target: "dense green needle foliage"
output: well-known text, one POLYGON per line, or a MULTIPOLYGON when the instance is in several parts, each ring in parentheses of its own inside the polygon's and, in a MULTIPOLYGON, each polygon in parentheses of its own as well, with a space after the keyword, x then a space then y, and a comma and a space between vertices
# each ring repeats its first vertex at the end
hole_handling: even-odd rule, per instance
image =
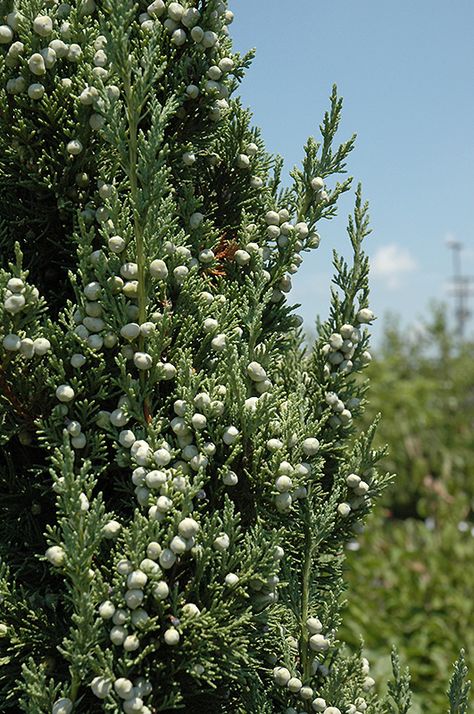
MULTIPOLYGON (((389 479, 375 471, 381 452, 372 446, 375 425, 360 429, 367 383, 359 377, 370 359, 367 327, 374 317, 368 306, 368 263, 362 244, 369 232, 367 209, 358 188, 348 230, 353 260, 334 256, 335 273, 330 312, 311 351, 305 349, 298 316, 287 297, 304 252, 319 247, 318 223, 335 215, 338 196, 350 188, 350 178, 338 182, 354 140, 335 146, 342 104, 334 89, 319 141, 308 140, 301 169, 293 170, 290 188, 280 188, 281 161, 267 154, 257 129, 234 94, 252 57, 233 53, 227 30, 233 15, 222 1, 132 3, 127 0, 83 0, 59 4, 49 0, 0 1, 0 120, 1 362, 0 366, 2 533, 1 546, 0 709, 57 714, 108 712, 300 712, 323 711, 327 714, 406 711, 407 691, 395 665, 395 681, 386 698, 377 698, 366 659, 346 654, 339 641, 344 543, 352 538, 389 479)), ((461 713, 465 687, 460 663, 450 697, 461 713)))

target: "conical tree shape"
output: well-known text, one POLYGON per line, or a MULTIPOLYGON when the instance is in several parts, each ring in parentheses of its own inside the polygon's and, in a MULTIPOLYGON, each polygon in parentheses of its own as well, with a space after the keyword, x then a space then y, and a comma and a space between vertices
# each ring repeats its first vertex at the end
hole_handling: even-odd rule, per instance
MULTIPOLYGON (((357 419, 363 409, 365 385, 358 375, 368 361, 368 263, 360 245, 368 232, 367 210, 357 190, 355 213, 348 226, 354 263, 335 257, 335 279, 329 319, 320 325, 315 348, 308 352, 288 293, 304 252, 319 247, 318 222, 334 215, 337 198, 351 182, 335 183, 354 141, 333 147, 342 106, 335 92, 321 127, 322 143, 308 140, 302 170, 294 169, 291 188, 280 189, 281 161, 268 155, 249 115, 233 95, 250 59, 233 53, 227 30, 233 15, 221 1, 133 5, 127 0, 52 2, 26 0, 1 3, 0 49, 1 353, 1 539, 0 710, 55 714, 109 712, 302 712, 351 713, 397 711, 371 694, 367 661, 345 657, 337 643, 344 543, 354 535, 386 479, 376 476, 371 434, 358 434, 357 419)), ((400 712, 406 700, 406 681, 399 676, 391 690, 400 712)))

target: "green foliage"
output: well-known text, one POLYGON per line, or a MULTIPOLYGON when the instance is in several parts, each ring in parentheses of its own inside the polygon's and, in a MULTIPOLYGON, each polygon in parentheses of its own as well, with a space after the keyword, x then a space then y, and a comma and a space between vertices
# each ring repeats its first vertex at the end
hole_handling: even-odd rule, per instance
POLYGON ((364 636, 369 659, 374 662, 375 670, 380 677, 385 676, 388 666, 384 657, 388 643, 395 642, 405 662, 410 663, 415 704, 422 708, 427 701, 434 710, 443 710, 446 674, 462 643, 470 653, 474 646, 472 632, 466 625, 472 618, 472 603, 471 594, 474 587, 473 568, 473 537, 470 532, 460 533, 458 529, 458 515, 445 513, 442 524, 431 532, 421 520, 370 519, 365 534, 360 538, 360 550, 350 555, 348 573, 349 607, 345 617, 342 637, 356 644, 360 633, 364 636))
POLYGON ((466 647, 468 667, 473 671, 474 638, 468 624, 473 618, 474 564, 472 502, 474 467, 471 426, 474 416, 472 395, 473 369, 470 345, 457 345, 442 310, 436 308, 429 323, 411 337, 389 325, 378 357, 370 368, 371 384, 369 413, 376 410, 383 412, 375 443, 388 443, 387 455, 382 459, 382 466, 398 474, 383 496, 384 509, 370 519, 364 532, 350 547, 361 547, 350 555, 348 565, 349 608, 344 621, 343 635, 355 645, 361 632, 377 672, 384 676, 389 665, 384 655, 390 642, 395 642, 404 661, 409 663, 412 678, 414 711, 424 711, 427 705, 434 711, 444 711, 446 673, 457 656, 461 644, 466 647))
POLYGON ((331 189, 325 182, 344 170, 354 139, 334 147, 343 104, 334 88, 318 141, 309 139, 301 172, 295 168, 292 188, 280 190, 281 161, 268 155, 247 111, 232 96, 251 58, 233 54, 225 26, 231 19, 225 4, 213 1, 188 7, 183 27, 165 14, 185 12, 179 5, 156 3, 145 16, 134 4, 117 0, 46 7, 39 1, 23 0, 7 18, 22 45, 2 47, 0 188, 2 237, 2 438, 4 443, 2 560, 8 563, 3 584, 2 707, 38 713, 62 706, 80 711, 128 711, 119 682, 134 682, 135 709, 145 713, 183 708, 189 711, 278 711, 295 700, 296 695, 273 684, 270 668, 283 661, 311 694, 299 705, 308 711, 318 690, 342 706, 363 693, 360 666, 337 651, 343 553, 341 548, 385 484, 374 469, 379 455, 371 447, 373 430, 361 435, 354 418, 362 412, 356 375, 364 369, 368 336, 357 317, 368 305, 368 264, 361 245, 368 232, 368 210, 357 190, 355 216, 349 225, 353 263, 336 258, 330 322, 322 327, 315 358, 304 351, 297 317, 286 297, 303 252, 319 247, 316 224, 335 215, 337 197, 351 186, 350 178, 331 189), (348 497, 344 476, 348 456, 370 475, 370 493, 353 501, 343 517, 338 510, 340 500, 348 497), (344 371, 328 359, 328 337, 346 321, 355 336, 344 371), (308 617, 319 614, 325 634, 320 652, 309 646, 308 617), (27 637, 20 624, 20 617, 30 625, 27 637), (42 207, 31 221, 33 201, 42 207))
POLYGON ((393 676, 393 680, 388 681, 387 711, 393 714, 408 714, 411 704, 410 679, 409 671, 401 672, 399 656, 397 651, 393 648, 391 657, 393 676))
MULTIPOLYGON (((157 711, 294 713, 321 710, 351 714, 368 709, 383 713, 384 701, 371 693, 374 683, 362 653, 348 654, 338 639, 343 587, 344 544, 352 539, 390 479, 376 470, 383 451, 374 445, 376 419, 361 430, 367 384, 362 375, 370 360, 368 263, 363 244, 369 233, 368 208, 358 187, 348 229, 352 252, 350 261, 335 254, 330 314, 310 354, 304 347, 299 318, 287 297, 304 253, 319 246, 319 223, 336 215, 337 198, 351 187, 351 178, 338 183, 354 140, 335 144, 343 104, 334 87, 319 139, 307 141, 302 170, 294 169, 292 186, 280 189, 282 161, 268 154, 248 112, 233 95, 252 57, 233 53, 227 27, 233 16, 221 0, 180 3, 76 0, 70 4, 20 0, 8 6, 0 44, 0 334, 1 484, 2 489, 0 707, 35 714, 152 713, 157 711), (346 479, 354 471, 365 480, 355 490, 346 479)), ((391 690, 401 712, 407 697, 403 678, 391 690)))
POLYGON ((464 656, 464 651, 462 650, 458 659, 454 666, 454 669, 449 688, 448 693, 450 705, 450 714, 464 714, 468 713, 470 684, 467 680, 468 669, 465 665, 464 656))
POLYGON ((385 497, 385 503, 395 517, 415 516, 420 517, 434 516, 443 503, 449 504, 459 494, 466 495, 465 516, 474 504, 474 458, 472 434, 472 421, 474 417, 474 365, 472 359, 472 344, 459 344, 455 334, 451 332, 447 316, 442 307, 435 307, 429 320, 407 335, 407 330, 399 328, 395 319, 389 321, 378 356, 370 368, 372 386, 367 412, 369 416, 380 413, 382 418, 377 434, 377 444, 390 446, 383 464, 387 470, 398 475, 396 481, 385 497))

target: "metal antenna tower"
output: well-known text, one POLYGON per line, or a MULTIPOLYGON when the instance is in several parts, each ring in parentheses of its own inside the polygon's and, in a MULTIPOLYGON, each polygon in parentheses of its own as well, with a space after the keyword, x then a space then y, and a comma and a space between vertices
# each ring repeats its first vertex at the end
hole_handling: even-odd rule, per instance
POLYGON ((455 317, 458 334, 461 340, 464 339, 467 322, 471 314, 468 308, 468 300, 471 295, 474 295, 474 290, 471 289, 471 283, 474 283, 474 278, 464 275, 462 271, 462 261, 461 254, 463 249, 463 245, 459 240, 451 239, 446 243, 452 252, 453 262, 453 270, 452 287, 451 291, 455 302, 455 317))

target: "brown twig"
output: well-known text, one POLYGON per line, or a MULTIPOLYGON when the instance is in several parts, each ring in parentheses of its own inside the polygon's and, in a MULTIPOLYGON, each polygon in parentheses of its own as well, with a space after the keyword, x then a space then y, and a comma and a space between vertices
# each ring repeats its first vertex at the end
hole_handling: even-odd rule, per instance
POLYGON ((27 407, 21 403, 13 391, 7 380, 3 367, 0 366, 0 389, 1 393, 11 406, 17 415, 34 428, 35 428, 34 418, 30 413, 27 407))
POLYGON ((147 424, 151 424, 152 422, 152 416, 151 416, 147 398, 144 400, 143 409, 144 417, 147 424))
POLYGON ((214 268, 209 268, 208 273, 212 275, 224 277, 226 273, 224 261, 232 261, 238 248, 238 244, 234 238, 228 238, 226 233, 221 238, 216 250, 215 255, 218 265, 214 268))

